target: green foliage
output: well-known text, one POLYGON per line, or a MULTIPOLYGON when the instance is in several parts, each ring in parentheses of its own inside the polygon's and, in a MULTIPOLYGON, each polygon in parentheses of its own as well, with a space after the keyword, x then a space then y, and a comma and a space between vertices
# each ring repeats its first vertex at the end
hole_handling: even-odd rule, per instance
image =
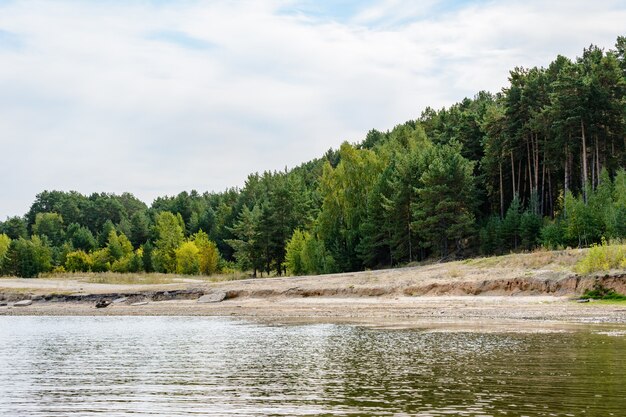
POLYGON ((52 246, 59 246, 63 243, 65 235, 64 228, 64 224, 62 216, 57 213, 36 213, 35 223, 32 228, 33 234, 46 237, 52 246))
POLYGON ((156 271, 172 273, 177 269, 176 255, 175 251, 183 241, 184 237, 184 224, 180 214, 176 215, 169 212, 161 212, 156 217, 156 223, 155 230, 157 237, 155 244, 155 248, 152 253, 152 265, 156 271))
POLYGON ((287 244, 286 250, 287 254, 286 259, 286 266, 289 273, 293 275, 318 274, 325 274, 332 273, 337 271, 335 262, 331 254, 326 249, 323 241, 318 239, 310 233, 296 229, 287 244))
POLYGON ((142 260, 143 267, 146 272, 152 272, 155 270, 152 263, 152 256, 154 249, 153 244, 148 241, 140 248, 142 252, 142 260))
POLYGON ((22 238, 16 239, 11 241, 7 254, 8 257, 6 269, 8 274, 26 278, 36 277, 40 273, 49 271, 52 267, 52 256, 50 248, 46 245, 44 241, 35 235, 29 240, 22 238))
POLYGON ((8 254, 9 248, 11 244, 11 239, 5 234, 0 234, 0 275, 4 274, 8 261, 8 254))
POLYGON ((105 272, 111 270, 111 262, 110 255, 108 249, 104 248, 105 249, 100 249, 92 252, 91 255, 92 264, 91 268, 93 272, 105 272))
POLYGON ((505 248, 514 250, 518 248, 521 240, 520 236, 521 216, 521 205, 518 197, 516 195, 510 205, 502 222, 501 231, 502 240, 505 248))
POLYGON ((73 223, 68 226, 66 233, 66 237, 75 249, 82 250, 86 252, 89 252, 93 250, 97 247, 97 242, 91 231, 87 228, 76 223, 73 223))
POLYGON ((92 258, 92 270, 176 272, 178 265, 176 253, 188 236, 198 250, 198 271, 207 275, 236 260, 239 269, 281 274, 288 268, 295 274, 358 270, 408 263, 434 256, 467 256, 476 252, 493 253, 533 249, 538 243, 547 247, 586 246, 608 239, 626 239, 626 80, 625 37, 618 37, 615 50, 604 51, 592 45, 574 60, 559 56, 545 68, 514 68, 509 75, 509 85, 496 95, 484 91, 442 110, 425 109, 418 120, 410 120, 387 131, 371 130, 360 144, 347 143, 291 170, 250 174, 243 188, 233 188, 216 193, 186 192, 157 198, 149 208, 131 194, 94 193, 87 196, 76 192, 42 191, 24 217, 11 217, 0 223, 0 233, 11 239, 3 261, 5 272, 32 275, 43 269, 66 264, 69 253, 81 250, 92 258), (479 246, 473 238, 476 223, 481 224, 479 246))
POLYGON ((219 272, 220 255, 216 244, 212 241, 210 241, 207 234, 200 230, 193 237, 192 235, 193 242, 198 249, 198 271, 200 274, 209 276, 219 272))
POLYGON ((565 209, 566 215, 564 220, 565 232, 565 238, 571 245, 580 246, 586 246, 599 241, 601 236, 601 226, 599 223, 597 215, 589 205, 585 203, 584 198, 582 194, 577 198, 573 196, 569 191, 565 196, 565 209))
POLYGON ((111 262, 119 260, 126 257, 132 253, 133 249, 132 245, 128 239, 123 233, 118 234, 113 229, 109 234, 106 248, 107 248, 111 262))
POLYGON ((129 255, 130 260, 128 266, 128 272, 138 273, 146 270, 144 263, 144 258, 143 249, 139 248, 131 255, 129 255))
POLYGON ((458 146, 452 145, 440 145, 423 154, 425 168, 417 188, 418 199, 413 206, 415 219, 412 226, 421 238, 420 246, 431 249, 435 253, 444 257, 448 255, 453 247, 457 252, 463 248, 464 241, 472 232, 474 225, 474 184, 472 174, 473 164, 461 155, 458 146))
POLYGON ((296 229, 291 238, 287 243, 286 248, 286 261, 285 261, 288 272, 293 275, 302 275, 306 273, 303 260, 303 254, 306 238, 306 234, 299 229, 296 229))
POLYGON ((553 250, 563 246, 564 240, 564 231, 562 226, 560 222, 556 221, 548 221, 543 227, 540 232, 540 241, 542 246, 548 249, 552 249, 553 250))
POLYGON ((114 223, 109 219, 107 219, 104 223, 97 238, 98 240, 98 247, 102 247, 106 246, 111 233, 116 231, 114 223))
POLYGON ((304 248, 302 254, 302 258, 304 269, 308 274, 327 274, 337 272, 338 268, 337 264, 331 252, 326 247, 324 241, 314 236, 310 235, 305 241, 304 248))
POLYGON ((82 250, 78 250, 67 254, 66 259, 64 266, 64 270, 71 272, 87 272, 91 270, 92 266, 92 260, 90 256, 82 250))
POLYGON ((607 241, 603 239, 600 245, 595 244, 590 247, 585 257, 578 262, 575 267, 576 272, 583 274, 587 274, 595 272, 607 271, 611 269, 626 269, 626 245, 610 244, 607 241))
POLYGON ((200 272, 199 257, 199 250, 193 241, 188 241, 183 243, 180 247, 175 250, 176 262, 176 272, 180 274, 192 275, 196 275, 200 272))
POLYGON ((490 216, 479 232, 480 250, 482 254, 497 254, 501 253, 502 247, 502 222, 498 216, 490 216))
POLYGON ((144 243, 149 239, 150 233, 150 220, 145 211, 138 211, 131 216, 130 223, 130 233, 129 237, 134 247, 137 247, 144 243))
POLYGON ((360 226, 366 217, 367 201, 383 166, 381 159, 371 150, 358 150, 345 141, 339 150, 340 162, 334 169, 330 164, 325 165, 320 184, 320 190, 322 197, 322 205, 318 220, 320 236, 328 246, 341 270, 360 270, 357 248, 362 237, 360 233, 360 226))
POLYGON ((257 270, 262 269, 263 263, 261 248, 260 222, 262 213, 259 206, 255 205, 252 210, 244 206, 238 220, 234 225, 231 230, 235 238, 226 241, 234 250, 234 256, 240 269, 244 271, 252 269, 255 277, 257 270))
POLYGON ((597 281, 594 285, 593 289, 586 291, 580 298, 586 299, 607 300, 618 301, 622 301, 626 300, 626 295, 621 294, 616 292, 612 289, 608 289, 598 282, 597 281))
POLYGON ((13 240, 21 238, 28 238, 26 222, 20 217, 15 216, 13 217, 7 218, 7 220, 1 223, 0 233, 5 234, 13 240))
POLYGON ((141 248, 133 252, 132 249, 122 257, 118 259, 114 260, 110 266, 110 270, 114 272, 123 273, 133 272, 135 273, 140 272, 144 270, 143 257, 143 252, 141 248))
POLYGON ((525 250, 530 250, 536 247, 538 243, 543 222, 542 218, 530 210, 526 210, 522 215, 520 221, 520 229, 521 247, 525 250))

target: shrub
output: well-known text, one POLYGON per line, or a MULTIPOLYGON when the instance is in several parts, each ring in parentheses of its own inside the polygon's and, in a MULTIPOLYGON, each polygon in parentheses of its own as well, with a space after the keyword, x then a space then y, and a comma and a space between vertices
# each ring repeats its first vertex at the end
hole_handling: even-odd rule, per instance
POLYGON ((620 300, 618 301, 626 300, 626 295, 621 294, 616 292, 612 289, 605 288, 603 285, 596 281, 592 290, 586 291, 581 298, 597 299, 610 300, 620 300))
POLYGON ((553 250, 563 246, 564 242, 564 233, 563 228, 560 223, 556 222, 549 222, 541 229, 540 234, 540 239, 541 243, 545 248, 553 250))
POLYGON ((82 250, 79 250, 68 253, 65 262, 65 270, 72 272, 86 272, 90 271, 93 263, 90 256, 82 250))
POLYGON ((606 240, 602 238, 602 244, 600 245, 594 244, 588 251, 585 257, 578 262, 575 267, 575 271, 584 274, 601 271, 607 271, 611 269, 626 268, 626 245, 614 245, 608 244, 606 240))
POLYGON ((100 249, 95 251, 91 253, 92 265, 92 272, 105 272, 110 270, 111 266, 109 252, 105 247, 104 249, 100 249))
POLYGON ((199 261, 199 250, 193 242, 189 241, 184 243, 178 248, 175 250, 176 272, 180 274, 191 275, 196 275, 200 272, 199 261))

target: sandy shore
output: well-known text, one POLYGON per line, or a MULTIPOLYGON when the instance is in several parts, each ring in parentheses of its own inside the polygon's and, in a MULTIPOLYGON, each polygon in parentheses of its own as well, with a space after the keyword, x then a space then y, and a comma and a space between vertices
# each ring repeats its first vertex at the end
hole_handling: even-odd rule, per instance
POLYGON ((599 324, 626 326, 626 303, 611 304, 598 302, 578 303, 574 299, 598 282, 619 292, 626 292, 626 272, 617 271, 599 276, 580 277, 564 266, 570 265, 580 252, 565 251, 521 255, 416 267, 321 276, 253 279, 217 282, 189 279, 180 280, 167 284, 140 285, 95 284, 77 277, 72 279, 28 279, 0 278, 0 315, 156 315, 237 317, 274 323, 338 322, 391 327, 492 327, 507 330, 531 329, 599 324), (203 294, 224 294, 224 301, 212 303, 199 303, 198 298, 203 294), (103 299, 110 301, 125 296, 125 301, 102 308, 95 308, 96 302, 103 299), (15 301, 31 299, 33 304, 23 307, 12 306, 15 301))
POLYGON ((194 300, 180 300, 149 302, 143 305, 113 304, 106 308, 97 309, 92 302, 37 302, 25 307, 14 307, 10 305, 0 307, 0 315, 101 316, 127 315, 156 316, 211 316, 234 317, 270 323, 348 323, 372 326, 426 328, 493 329, 508 331, 533 331, 549 329, 571 329, 591 324, 617 325, 626 329, 626 304, 578 303, 565 297, 537 296, 438 296, 434 297, 398 297, 344 298, 336 297, 296 298, 290 297, 246 298, 226 300, 219 303, 202 304, 194 300))

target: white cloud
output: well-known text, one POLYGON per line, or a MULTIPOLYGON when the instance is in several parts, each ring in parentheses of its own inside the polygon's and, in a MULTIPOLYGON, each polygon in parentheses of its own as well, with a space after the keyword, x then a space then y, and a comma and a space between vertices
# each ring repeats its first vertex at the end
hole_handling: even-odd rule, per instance
POLYGON ((361 140, 370 128, 386 129, 417 116, 425 106, 445 106, 483 89, 496 91, 505 85, 509 69, 515 66, 547 65, 559 53, 573 57, 591 43, 610 48, 626 20, 626 4, 622 1, 574 1, 545 3, 540 1, 471 2, 453 9, 440 2, 379 1, 346 19, 283 13, 287 7, 297 9, 298 1, 234 2, 69 2, 11 2, 0 6, 0 218, 25 212, 37 192, 46 189, 119 192, 130 191, 149 203, 155 196, 193 189, 214 191, 241 184, 249 172, 295 165, 318 156, 343 140, 361 140))

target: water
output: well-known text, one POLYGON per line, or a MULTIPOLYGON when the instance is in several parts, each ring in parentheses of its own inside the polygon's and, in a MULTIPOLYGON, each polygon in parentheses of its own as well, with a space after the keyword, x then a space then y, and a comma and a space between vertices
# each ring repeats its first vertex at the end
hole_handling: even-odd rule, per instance
POLYGON ((622 416, 626 415, 626 339, 587 331, 572 333, 522 334, 437 333, 414 330, 378 330, 342 325, 267 326, 225 319, 180 317, 0 317, 0 416, 185 416, 226 415, 277 416, 315 415, 388 416, 622 416))

